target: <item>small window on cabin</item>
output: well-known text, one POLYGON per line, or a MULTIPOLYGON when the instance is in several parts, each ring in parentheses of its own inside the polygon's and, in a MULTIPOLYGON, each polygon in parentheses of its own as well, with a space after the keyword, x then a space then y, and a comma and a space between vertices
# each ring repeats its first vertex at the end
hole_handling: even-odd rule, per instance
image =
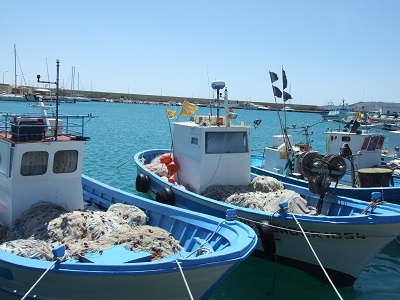
POLYGON ((198 144, 198 138, 192 137, 191 140, 191 144, 199 145, 198 144))
POLYGON ((75 171, 76 171, 78 162, 78 151, 74 150, 63 150, 61 151, 57 151, 54 156, 53 172, 56 173, 71 173, 75 171))
POLYGON ((342 136, 342 141, 345 142, 349 142, 350 141, 350 137, 348 136, 342 136))
POLYGON ((34 151, 30 152, 27 152, 23 154, 21 164, 20 174, 23 176, 27 176, 42 175, 46 173, 47 171, 49 154, 45 151, 34 151))
POLYGON ((205 150, 206 154, 231 153, 244 153, 248 152, 248 145, 247 136, 246 132, 206 132, 206 141, 205 150))

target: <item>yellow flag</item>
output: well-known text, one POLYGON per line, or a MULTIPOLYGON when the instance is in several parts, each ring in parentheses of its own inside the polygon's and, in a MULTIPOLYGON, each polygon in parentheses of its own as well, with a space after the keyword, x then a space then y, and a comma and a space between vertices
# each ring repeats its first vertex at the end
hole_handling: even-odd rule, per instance
POLYGON ((356 120, 358 122, 360 122, 362 118, 362 113, 359 111, 357 115, 356 120))
POLYGON ((195 113, 198 108, 198 106, 189 102, 185 100, 182 107, 180 111, 180 115, 185 116, 190 116, 190 115, 195 113))
POLYGON ((177 118, 175 114, 176 112, 176 110, 174 110, 166 109, 168 119, 172 119, 177 118))

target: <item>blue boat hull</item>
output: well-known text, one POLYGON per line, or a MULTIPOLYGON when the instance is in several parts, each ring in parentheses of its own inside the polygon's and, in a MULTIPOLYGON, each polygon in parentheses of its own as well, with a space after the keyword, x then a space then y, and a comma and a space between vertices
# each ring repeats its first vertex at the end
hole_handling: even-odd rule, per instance
MULTIPOLYGON (((188 288, 195 299, 207 299, 215 288, 246 258, 250 255, 256 245, 257 238, 252 228, 233 220, 229 221, 183 210, 165 205, 112 188, 86 176, 82 176, 83 195, 85 200, 105 208, 115 203, 123 203, 137 206, 144 210, 148 218, 148 225, 160 227, 170 232, 185 249, 176 255, 155 261, 142 261, 140 255, 118 246, 109 249, 109 260, 97 262, 83 262, 68 260, 55 264, 32 291, 27 299, 108 299, 190 299, 188 288), (202 242, 211 252, 189 255, 198 248, 202 242), (180 271, 178 264, 183 270, 184 278, 180 271), (130 256, 128 261, 123 257, 130 256), (184 277, 189 287, 185 285, 184 277)), ((51 264, 52 262, 21 257, 0 249, 0 291, 1 299, 21 299, 51 264)))

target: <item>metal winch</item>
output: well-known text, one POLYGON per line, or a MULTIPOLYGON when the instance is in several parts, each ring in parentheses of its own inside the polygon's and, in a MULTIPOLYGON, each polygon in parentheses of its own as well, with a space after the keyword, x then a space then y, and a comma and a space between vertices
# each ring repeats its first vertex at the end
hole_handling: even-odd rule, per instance
POLYGON ((338 155, 331 154, 323 156, 314 151, 308 151, 300 154, 297 160, 297 168, 299 173, 304 177, 308 179, 309 183, 309 188, 311 192, 321 195, 326 193, 332 181, 338 182, 339 179, 344 176, 346 169, 346 161, 342 156, 338 155))

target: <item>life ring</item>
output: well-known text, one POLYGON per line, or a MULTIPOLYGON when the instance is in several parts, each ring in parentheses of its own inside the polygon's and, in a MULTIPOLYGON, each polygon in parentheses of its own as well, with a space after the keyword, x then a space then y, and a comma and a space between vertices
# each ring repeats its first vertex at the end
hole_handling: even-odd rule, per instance
POLYGON ((175 201, 173 193, 171 189, 169 188, 165 188, 158 191, 157 190, 156 196, 156 200, 157 202, 166 204, 174 206, 175 205, 175 201))
POLYGON ((267 221, 264 221, 264 223, 263 223, 256 224, 260 234, 259 238, 260 238, 264 251, 264 253, 268 255, 275 254, 276 252, 276 245, 272 227, 268 225, 271 224, 267 221))
POLYGON ((136 178, 136 189, 138 192, 147 193, 149 189, 150 185, 150 180, 148 176, 144 174, 138 174, 136 178))

